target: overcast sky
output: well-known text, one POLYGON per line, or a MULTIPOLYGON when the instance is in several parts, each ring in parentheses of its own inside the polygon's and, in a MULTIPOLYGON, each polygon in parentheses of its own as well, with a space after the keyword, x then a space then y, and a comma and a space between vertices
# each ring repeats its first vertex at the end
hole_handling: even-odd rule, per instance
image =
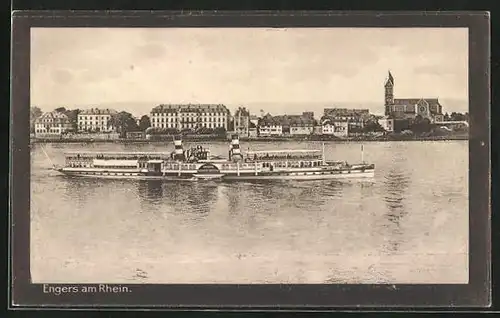
POLYGON ((467 111, 468 89, 468 42, 467 29, 381 28, 301 28, 279 29, 251 28, 244 29, 224 28, 157 28, 153 29, 133 28, 32 28, 31 33, 31 104, 48 111, 60 105, 68 108, 115 105, 136 115, 147 114, 157 103, 224 103, 232 109, 240 105, 246 106, 256 113, 263 109, 273 114, 298 113, 307 110, 322 113, 323 107, 350 105, 369 108, 376 113, 383 113, 384 93, 383 84, 389 69, 395 77, 395 98, 439 97, 446 112, 467 111))

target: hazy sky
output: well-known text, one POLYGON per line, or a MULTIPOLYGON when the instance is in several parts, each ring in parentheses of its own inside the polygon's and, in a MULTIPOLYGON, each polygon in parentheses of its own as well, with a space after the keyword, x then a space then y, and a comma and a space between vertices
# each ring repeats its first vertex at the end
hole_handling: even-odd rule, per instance
POLYGON ((114 105, 137 115, 147 114, 157 103, 223 103, 233 109, 239 105, 246 106, 256 113, 263 108, 273 114, 296 113, 306 110, 322 113, 323 107, 350 105, 369 108, 376 113, 383 113, 384 93, 383 84, 389 68, 394 75, 396 98, 440 97, 445 111, 467 111, 468 87, 468 42, 467 29, 381 28, 300 28, 278 29, 252 28, 245 29, 185 28, 32 28, 31 33, 31 105, 36 105, 46 112, 58 106, 87 108, 114 105))

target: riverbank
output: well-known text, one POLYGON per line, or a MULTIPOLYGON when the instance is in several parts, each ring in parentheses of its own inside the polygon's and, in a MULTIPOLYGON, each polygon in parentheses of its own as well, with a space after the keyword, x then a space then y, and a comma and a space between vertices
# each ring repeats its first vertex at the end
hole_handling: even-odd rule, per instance
MULTIPOLYGON (((359 136, 344 138, 334 138, 321 136, 301 137, 265 137, 241 138, 240 140, 244 142, 285 142, 289 141, 293 142, 302 141, 311 141, 346 142, 379 142, 402 141, 437 141, 460 140, 468 140, 470 136, 466 135, 432 136, 417 136, 395 135, 389 135, 385 136, 374 137, 364 136, 359 136)), ((171 139, 152 140, 142 139, 76 139, 62 138, 58 139, 54 138, 32 138, 30 143, 160 143, 171 142, 171 139)), ((184 138, 184 140, 192 142, 223 141, 228 141, 228 139, 224 137, 212 138, 209 139, 201 137, 199 138, 190 136, 189 138, 184 138)))

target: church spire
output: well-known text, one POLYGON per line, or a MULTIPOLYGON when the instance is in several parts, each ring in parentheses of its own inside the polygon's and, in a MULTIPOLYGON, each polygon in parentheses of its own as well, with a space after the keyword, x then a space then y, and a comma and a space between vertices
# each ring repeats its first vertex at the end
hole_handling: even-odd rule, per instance
POLYGON ((386 81, 384 87, 385 85, 385 115, 388 116, 392 113, 392 108, 394 104, 394 79, 390 71, 388 73, 388 77, 386 81))
POLYGON ((388 77, 385 84, 386 88, 388 86, 394 86, 394 79, 391 72, 390 71, 389 69, 388 73, 388 77))

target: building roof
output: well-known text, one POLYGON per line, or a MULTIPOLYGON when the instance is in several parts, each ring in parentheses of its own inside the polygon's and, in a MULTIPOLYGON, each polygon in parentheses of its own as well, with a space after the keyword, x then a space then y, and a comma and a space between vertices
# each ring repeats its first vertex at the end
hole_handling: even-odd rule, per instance
POLYGON ((394 99, 394 104, 397 105, 415 105, 421 100, 423 100, 429 103, 429 105, 440 105, 440 104, 437 98, 406 98, 402 99, 394 99))
POLYGON ((83 110, 80 111, 79 115, 112 115, 117 113, 117 111, 116 110, 105 108, 107 109, 92 108, 91 109, 87 109, 83 110))
POLYGON ((165 113, 188 112, 209 112, 207 113, 216 112, 221 112, 228 113, 229 111, 225 105, 221 104, 162 104, 155 107, 151 110, 151 113, 165 113))
POLYGON ((65 121, 69 120, 68 117, 68 116, 61 112, 53 111, 52 112, 48 112, 43 114, 35 120, 36 123, 43 122, 43 120, 58 120, 65 121))
POLYGON ((309 116, 297 115, 285 115, 275 116, 265 115, 261 120, 260 125, 269 126, 269 125, 292 126, 297 126, 301 127, 308 126, 314 126, 315 120, 309 116))
POLYGON ((331 124, 346 123, 350 122, 349 121, 348 119, 337 119, 332 117, 324 116, 321 119, 321 123, 322 125, 331 124))
POLYGON ((358 109, 338 108, 325 108, 324 111, 324 115, 327 116, 349 116, 358 117, 365 116, 369 114, 369 109, 358 109))

